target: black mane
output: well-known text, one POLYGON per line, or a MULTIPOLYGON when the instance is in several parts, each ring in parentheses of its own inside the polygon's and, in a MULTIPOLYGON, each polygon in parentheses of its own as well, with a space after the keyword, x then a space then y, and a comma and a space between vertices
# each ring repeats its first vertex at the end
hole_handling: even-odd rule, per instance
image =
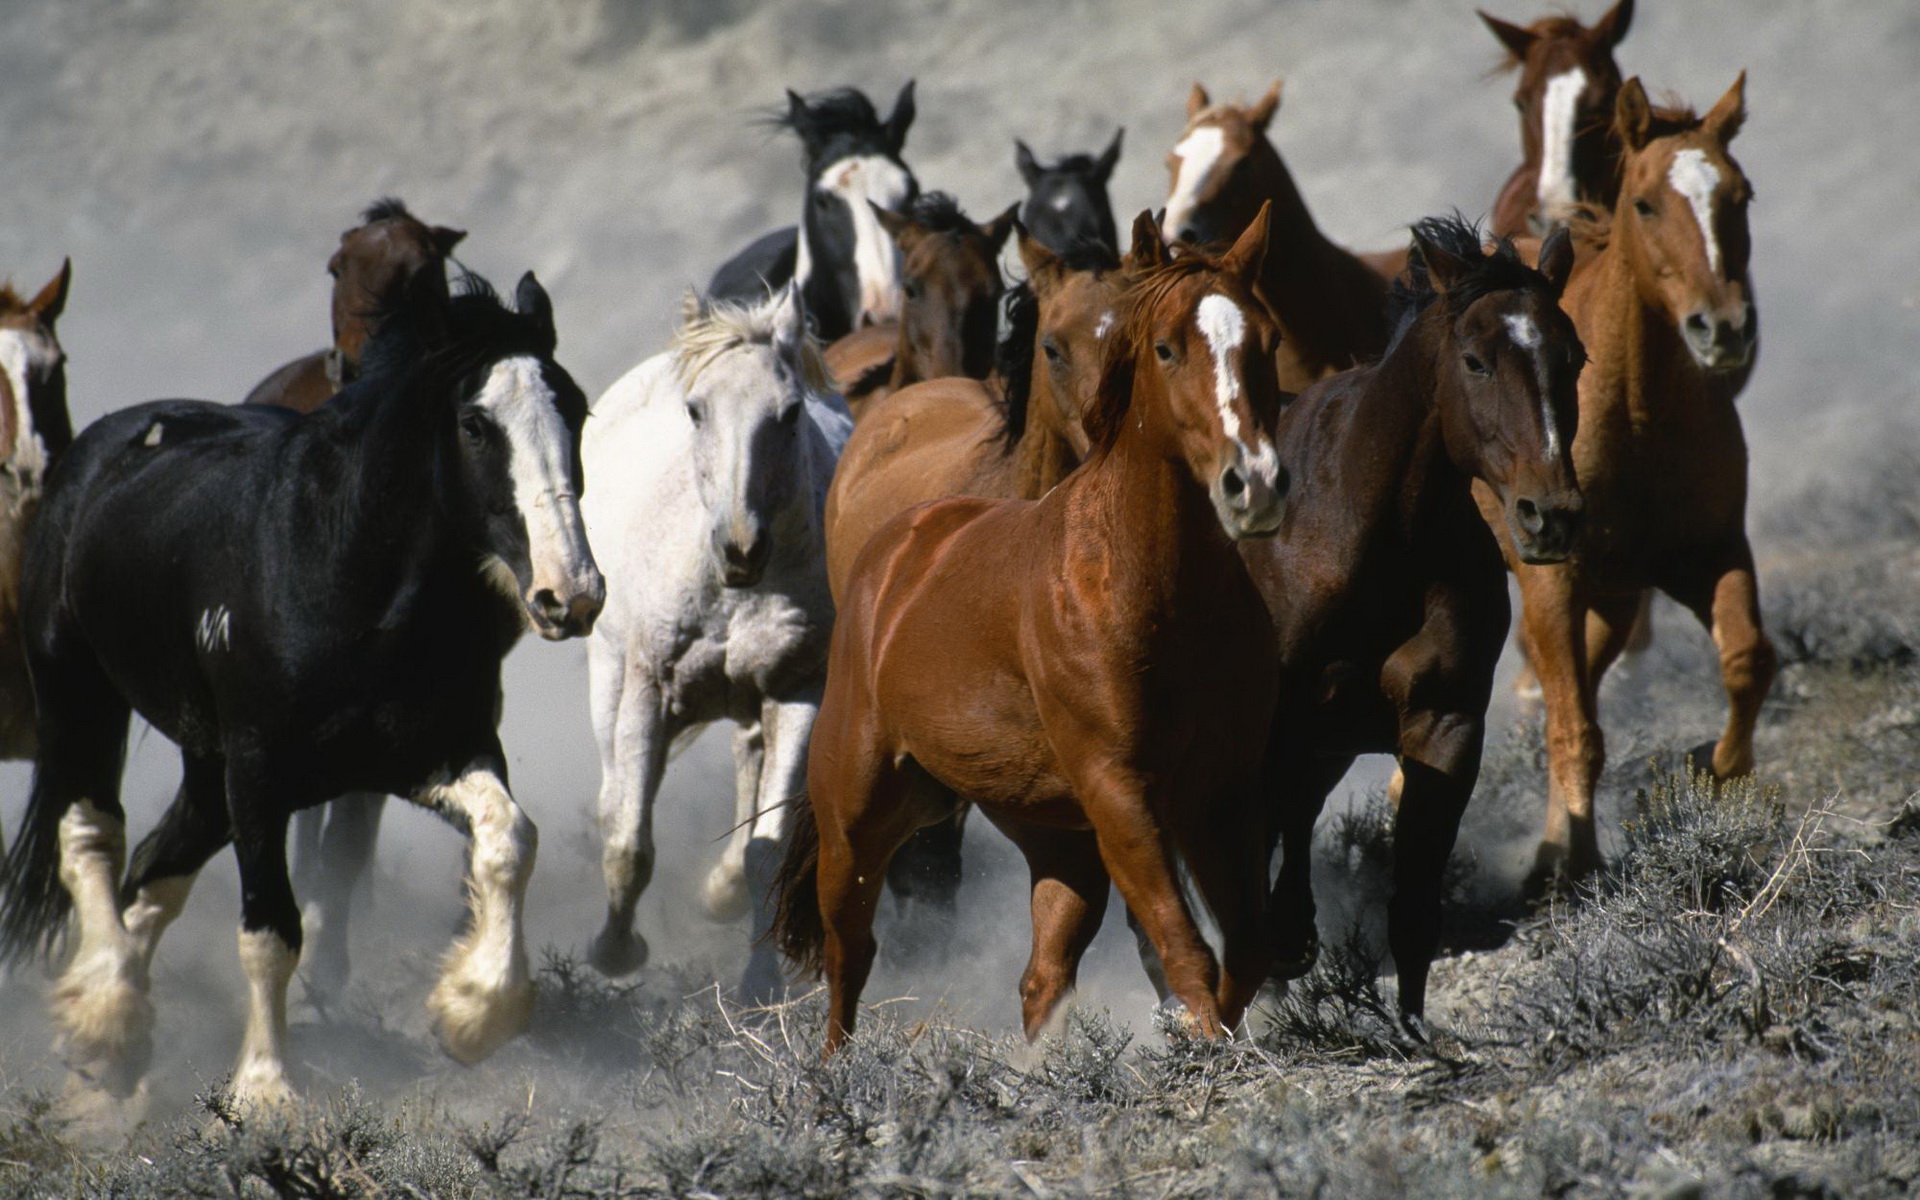
POLYGON ((1036 158, 1035 165, 1042 174, 1062 174, 1085 175, 1096 174, 1098 167, 1098 156, 1081 151, 1064 155, 1051 164, 1040 163, 1036 158))
MULTIPOLYGON (((1007 290, 1003 298, 1003 333, 996 345, 994 369, 1001 381, 1003 416, 1001 439, 1009 452, 1023 436, 1029 408, 1033 367, 1039 324, 1039 304, 1030 282, 1023 280, 1007 290)), ((1069 271, 1103 274, 1120 268, 1120 260, 1111 248, 1098 241, 1081 238, 1058 256, 1069 271)))
POLYGON ((940 190, 920 194, 910 204, 904 215, 930 233, 972 232, 976 227, 962 210, 953 196, 940 190))
POLYGON ((344 395, 383 395, 388 383, 416 370, 429 370, 442 377, 458 376, 489 361, 522 353, 543 357, 552 351, 538 322, 508 305, 489 281, 469 270, 458 275, 447 303, 441 329, 431 348, 422 345, 421 320, 403 306, 378 312, 375 332, 363 351, 360 378, 344 395))
POLYGON ((388 196, 377 199, 364 210, 361 215, 362 222, 368 224, 383 220, 396 219, 414 219, 404 202, 399 197, 388 196))
POLYGON ((1492 292, 1546 286, 1545 278, 1521 259, 1510 238, 1500 237, 1489 252, 1477 223, 1456 214, 1423 218, 1413 225, 1414 237, 1405 272, 1393 282, 1389 296, 1389 324, 1393 332, 1383 356, 1390 353, 1421 313, 1443 296, 1449 313, 1456 315, 1492 292), (1473 265, 1474 269, 1443 294, 1435 288, 1419 245, 1424 241, 1473 265))
POLYGON ((838 135, 884 140, 884 126, 870 99, 859 88, 841 87, 805 95, 808 131, 802 131, 790 110, 777 112, 769 117, 770 124, 800 132, 809 132, 822 143, 838 135))

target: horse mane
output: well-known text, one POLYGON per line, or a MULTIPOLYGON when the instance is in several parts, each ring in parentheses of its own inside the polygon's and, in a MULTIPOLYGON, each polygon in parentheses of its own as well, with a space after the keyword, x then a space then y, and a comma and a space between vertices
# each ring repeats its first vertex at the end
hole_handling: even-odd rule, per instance
MULTIPOLYGON (((1542 40, 1575 37, 1590 32, 1589 28, 1569 12, 1548 14, 1525 27, 1542 40)), ((1507 51, 1489 74, 1503 74, 1519 68, 1523 65, 1523 58, 1507 51)))
POLYGON ((406 308, 395 306, 374 312, 375 332, 362 353, 360 377, 352 390, 359 391, 359 383, 371 381, 378 392, 380 384, 405 377, 410 371, 425 370, 444 376, 458 376, 487 360, 518 351, 544 356, 551 349, 545 333, 527 316, 508 306, 490 282, 469 270, 459 276, 446 305, 443 340, 431 347, 423 345, 420 328, 406 308))
POLYGON ((26 310, 28 301, 15 290, 11 280, 0 282, 0 316, 26 310))
POLYGON ((1477 224, 1457 213, 1423 218, 1412 227, 1417 235, 1405 272, 1393 283, 1388 301, 1393 332, 1382 358, 1390 355, 1421 314, 1441 299, 1450 315, 1456 315, 1492 292, 1545 286, 1544 277, 1522 260, 1510 238, 1498 238, 1490 251, 1477 224), (1422 240, 1470 264, 1472 269, 1443 293, 1434 286, 1426 261, 1418 248, 1422 240))
POLYGON ((1073 152, 1062 156, 1050 165, 1041 163, 1037 164, 1040 172, 1046 174, 1057 174, 1061 173, 1082 174, 1091 173, 1097 166, 1097 156, 1091 153, 1073 152))
MULTIPOLYGON (((674 332, 670 346, 681 387, 690 387, 720 357, 743 346, 772 344, 777 332, 774 315, 782 299, 776 295, 754 305, 722 300, 700 300, 690 293, 681 324, 674 332)), ((811 393, 831 392, 830 376, 817 341, 810 332, 802 331, 799 357, 803 384, 811 393)))
POLYGON ((1224 260, 1203 248, 1183 248, 1181 254, 1164 264, 1145 269, 1131 280, 1121 299, 1126 313, 1119 335, 1108 342, 1094 402, 1082 419, 1093 454, 1110 451, 1124 426, 1132 399, 1136 357, 1140 346, 1147 342, 1153 311, 1172 290, 1195 275, 1222 272, 1224 260))
MULTIPOLYGON (((881 121, 870 99, 855 87, 839 87, 803 96, 810 126, 821 141, 840 134, 858 134, 877 135, 883 131, 881 121)), ((777 127, 799 130, 789 110, 781 110, 769 116, 768 122, 777 127)))
MULTIPOLYGON (((1034 359, 1039 327, 1039 304, 1030 282, 1023 280, 1007 290, 1003 298, 1004 332, 996 344, 994 370, 1002 385, 1000 440, 1009 451, 1022 439, 1028 416, 1034 359)), ((1102 274, 1121 268, 1120 260, 1114 250, 1098 240, 1080 238, 1058 256, 1068 271, 1102 274)))
POLYGON ((379 221, 393 219, 415 219, 401 199, 393 196, 385 196, 377 199, 362 212, 361 219, 364 224, 369 224, 379 221))
MULTIPOLYGON (((1576 241, 1595 251, 1603 250, 1609 244, 1615 215, 1612 210, 1588 201, 1578 201, 1571 206, 1564 216, 1564 221, 1576 241)), ((1647 136, 1648 142, 1694 131, 1700 127, 1701 119, 1693 108, 1675 96, 1663 96, 1661 103, 1650 106, 1651 119, 1647 136)), ((1624 153, 1617 159, 1616 170, 1623 178, 1629 156, 1624 153)))
POLYGON ((977 227, 966 215, 952 195, 941 190, 921 193, 910 204, 904 215, 927 232, 936 234, 973 232, 977 227))

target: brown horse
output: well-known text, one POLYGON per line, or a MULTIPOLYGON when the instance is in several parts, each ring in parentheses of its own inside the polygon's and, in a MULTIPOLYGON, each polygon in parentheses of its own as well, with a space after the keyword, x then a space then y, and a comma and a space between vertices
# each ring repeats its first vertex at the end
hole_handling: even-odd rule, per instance
POLYGON ((416 275, 439 280, 439 294, 445 297, 444 264, 455 246, 466 236, 464 231, 428 225, 413 216, 398 198, 382 198, 363 212, 361 225, 344 232, 326 268, 334 281, 332 297, 333 346, 289 362, 269 375, 248 394, 242 403, 273 405, 310 413, 358 375, 361 350, 372 334, 379 313, 396 309, 416 275))
POLYGON ((1520 117, 1523 160, 1502 188, 1493 208, 1490 227, 1496 237, 1540 233, 1563 218, 1574 203, 1588 200, 1610 208, 1617 196, 1620 146, 1612 132, 1612 116, 1622 77, 1612 52, 1627 33, 1633 16, 1633 0, 1620 0, 1589 29, 1572 16, 1550 15, 1523 27, 1480 12, 1481 19, 1509 52, 1504 68, 1520 71, 1513 101, 1520 117))
POLYGON ((1025 1032, 1035 1037, 1068 989, 1104 911, 1111 878, 1167 963, 1167 980, 1201 1032, 1216 1036, 1236 1023, 1267 969, 1266 872, 1251 784, 1271 718, 1275 666, 1269 618, 1234 548, 1238 539, 1271 534, 1283 515, 1287 480, 1266 433, 1279 400, 1272 361, 1279 330, 1253 292, 1268 231, 1264 210, 1222 259, 1194 252, 1135 280, 1086 425, 1093 445, 1088 462, 1039 501, 950 499, 913 509, 881 529, 859 555, 834 632, 825 695, 809 753, 809 810, 792 822, 777 934, 790 957, 825 970, 831 992, 826 1054, 849 1036, 874 952, 873 915, 887 861, 914 829, 947 816, 955 793, 976 805, 1023 850, 1032 871, 1033 953, 1020 984, 1025 1032), (1182 855, 1222 929, 1222 962, 1202 939, 1180 888, 1175 854, 1182 855))
POLYGON ((1268 836, 1285 842, 1273 906, 1277 974, 1296 975, 1310 967, 1316 948, 1309 872, 1314 824, 1328 795, 1360 753, 1394 753, 1404 773, 1394 826, 1394 889, 1388 913, 1389 942, 1399 974, 1399 1007, 1409 1021, 1422 1015, 1428 970, 1437 946, 1444 870, 1479 770, 1487 706, 1511 616, 1501 552, 1474 502, 1474 480, 1496 497, 1512 542, 1529 562, 1560 561, 1573 546, 1582 508, 1569 455, 1583 353, 1573 325, 1556 303, 1574 257, 1565 231, 1549 239, 1539 272, 1524 265, 1509 242, 1483 253, 1480 233, 1464 221, 1433 219, 1416 224, 1399 330, 1380 362, 1320 382, 1283 406, 1275 446, 1292 473, 1297 495, 1272 542, 1244 543, 1241 551, 1272 614, 1280 659, 1280 691, 1268 759, 1275 823, 1268 836))
POLYGON ((1267 136, 1267 128, 1280 103, 1281 84, 1277 81, 1255 105, 1213 104, 1203 86, 1195 83, 1188 101, 1188 123, 1167 161, 1173 181, 1162 224, 1164 237, 1194 244, 1228 241, 1238 236, 1262 205, 1272 205, 1273 233, 1258 290, 1281 325, 1282 337, 1277 366, 1282 389, 1297 392, 1317 379, 1377 357, 1387 342, 1386 280, 1359 258, 1334 244, 1319 231, 1290 173, 1267 136))
POLYGON ((70 259, 31 300, 21 298, 10 285, 0 286, 0 759, 32 759, 36 751, 35 706, 20 636, 19 599, 22 560, 28 529, 39 504, 47 470, 73 440, 66 395, 65 357, 54 328, 64 308, 72 275, 70 259))
POLYGON ((1705 117, 1652 108, 1637 78, 1620 90, 1614 124, 1624 150, 1619 198, 1612 212, 1574 225, 1584 247, 1563 301, 1592 359, 1579 388, 1580 419, 1571 452, 1588 509, 1587 530, 1572 559, 1562 566, 1530 566, 1519 559, 1487 494, 1479 498, 1519 580, 1524 608, 1521 639, 1545 692, 1550 804, 1534 882, 1586 874, 1600 864, 1591 801, 1605 757, 1596 706, 1599 682, 1621 649, 1645 589, 1657 586, 1705 623, 1717 647, 1730 712, 1718 742, 1693 752, 1720 779, 1752 771, 1754 722, 1775 673, 1775 654, 1762 629, 1752 552, 1744 529, 1748 452, 1733 398, 1750 372, 1757 341, 1757 320, 1748 276, 1750 183, 1727 149, 1744 119, 1744 73, 1705 117))
POLYGON ((936 192, 920 195, 904 214, 873 206, 874 213, 899 248, 904 296, 901 320, 865 327, 833 342, 824 355, 829 370, 857 420, 868 406, 911 383, 948 377, 984 379, 993 367, 998 304, 1004 289, 998 256, 1014 224, 1015 204, 983 226, 972 223, 948 194, 936 192))

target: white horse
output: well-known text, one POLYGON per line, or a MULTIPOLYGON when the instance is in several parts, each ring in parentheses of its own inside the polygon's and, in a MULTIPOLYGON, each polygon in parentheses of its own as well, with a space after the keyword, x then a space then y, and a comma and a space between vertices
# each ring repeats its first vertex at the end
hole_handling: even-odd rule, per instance
POLYGON ((596 402, 583 439, 583 462, 593 483, 581 502, 590 540, 607 581, 607 603, 589 641, 591 707, 604 772, 599 801, 608 903, 607 923, 591 945, 590 961, 608 975, 630 972, 646 962, 648 945, 633 929, 634 911, 656 861, 651 814, 674 740, 724 717, 735 721, 736 827, 704 887, 704 907, 714 919, 732 920, 752 905, 754 946, 741 989, 750 1000, 769 999, 783 983, 774 953, 761 939, 771 916, 770 883, 789 815, 785 802, 803 790, 807 744, 822 688, 833 610, 825 574, 822 510, 828 483, 853 423, 842 398, 829 391, 817 346, 807 334, 797 291, 790 287, 754 308, 688 297, 672 348, 632 368, 596 402))

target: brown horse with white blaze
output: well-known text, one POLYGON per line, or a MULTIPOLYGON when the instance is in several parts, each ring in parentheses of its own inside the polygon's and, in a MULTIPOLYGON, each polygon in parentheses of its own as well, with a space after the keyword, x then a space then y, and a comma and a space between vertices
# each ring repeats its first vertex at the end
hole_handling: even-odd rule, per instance
POLYGON ((1521 639, 1545 692, 1550 804, 1534 882, 1587 874, 1601 863, 1591 804, 1605 754, 1596 705, 1599 681, 1624 646, 1644 590, 1657 586, 1697 616, 1717 645, 1730 714, 1718 741, 1693 753, 1721 779, 1752 771, 1754 723, 1775 674, 1775 654, 1762 629, 1753 556, 1745 529, 1748 456, 1734 397, 1750 372, 1757 343, 1757 321, 1748 272, 1750 183, 1727 148, 1744 120, 1744 74, 1704 117, 1652 108, 1637 78, 1621 88, 1614 125, 1625 150, 1619 198, 1613 210, 1573 226, 1583 249, 1563 300, 1592 359, 1581 379, 1573 461, 1588 508, 1587 530, 1569 563, 1538 567, 1521 561, 1488 495, 1480 502, 1519 580, 1525 610, 1521 639))
POLYGON ((1279 401, 1272 358, 1280 331, 1253 292, 1268 233, 1264 210, 1223 258, 1188 254, 1135 280, 1087 424, 1093 447, 1089 461, 1039 501, 949 499, 910 510, 877 532, 858 557, 834 633, 825 696, 809 753, 809 811, 792 823, 777 936, 791 958, 825 970, 831 992, 826 1054, 849 1037, 875 950, 873 916, 887 860, 915 829, 946 817, 955 794, 974 804, 1022 849, 1032 872, 1033 952, 1020 984, 1025 1032, 1035 1037, 1073 983, 1079 960, 1101 922, 1111 879, 1166 962, 1168 983, 1202 1032, 1216 1036, 1236 1024, 1267 970, 1266 877, 1260 814, 1250 795, 1273 707, 1275 666, 1269 617, 1235 549, 1240 539, 1270 535, 1281 521, 1288 482, 1267 432, 1279 401), (1221 961, 1201 937, 1179 885, 1178 855, 1222 928, 1221 961))

